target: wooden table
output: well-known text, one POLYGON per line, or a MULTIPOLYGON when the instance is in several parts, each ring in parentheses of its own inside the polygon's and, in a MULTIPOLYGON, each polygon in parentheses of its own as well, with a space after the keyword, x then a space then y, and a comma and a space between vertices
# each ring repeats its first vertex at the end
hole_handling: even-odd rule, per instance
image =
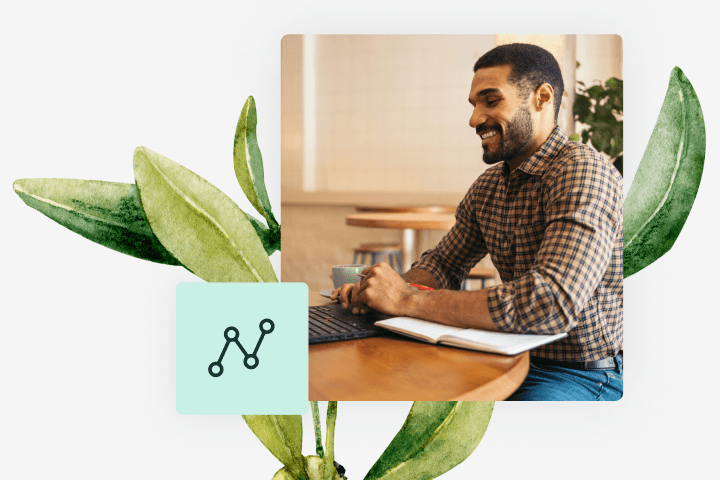
MULTIPOLYGON (((525 378, 529 368, 529 352, 513 356, 494 355, 462 349, 428 344, 398 336, 386 337, 372 337, 364 339, 309 345, 309 399, 319 401, 338 400, 361 401, 400 400, 408 401, 431 400, 503 400, 516 390, 525 378)), ((310 305, 325 305, 330 303, 316 292, 310 292, 310 305)))
POLYGON ((455 223, 454 213, 397 213, 370 212, 353 214, 346 217, 346 225, 373 228, 384 228, 399 229, 403 231, 403 272, 407 272, 417 257, 416 249, 419 244, 418 236, 422 230, 449 230, 455 223))
POLYGON ((456 207, 444 206, 358 206, 355 211, 366 213, 370 212, 375 213, 449 213, 454 214, 456 210, 456 207))

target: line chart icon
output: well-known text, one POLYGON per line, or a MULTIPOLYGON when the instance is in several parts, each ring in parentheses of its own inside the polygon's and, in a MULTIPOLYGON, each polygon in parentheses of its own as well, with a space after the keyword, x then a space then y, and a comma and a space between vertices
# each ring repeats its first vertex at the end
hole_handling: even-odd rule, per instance
POLYGON ((225 344, 218 360, 210 364, 208 368, 209 374, 214 377, 218 377, 222 375, 224 371, 222 361, 226 353, 230 343, 234 343, 242 352, 244 356, 244 364, 247 369, 255 369, 259 364, 258 352, 261 344, 266 334, 272 333, 275 327, 274 323, 271 319, 267 318, 260 322, 259 327, 261 334, 252 353, 248 354, 239 340, 239 333, 238 329, 232 326, 226 328, 224 332, 225 344))
POLYGON ((308 343, 307 339, 309 291, 307 285, 300 283, 186 282, 178 284, 176 291, 175 366, 176 384, 176 411, 182 415, 301 415, 308 411, 308 343))

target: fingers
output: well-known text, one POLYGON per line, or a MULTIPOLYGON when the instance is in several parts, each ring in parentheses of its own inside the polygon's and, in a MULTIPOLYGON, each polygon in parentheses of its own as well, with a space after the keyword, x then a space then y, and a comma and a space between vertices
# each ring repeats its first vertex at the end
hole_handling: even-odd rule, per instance
POLYGON ((363 288, 362 285, 362 281, 354 285, 351 294, 351 303, 352 313, 356 314, 360 312, 361 306, 362 305, 358 304, 356 299, 358 298, 360 289, 363 288))
POLYGON ((351 306, 352 308, 352 313, 357 314, 365 314, 374 310, 367 304, 367 295, 368 289, 372 289, 375 284, 376 278, 366 277, 353 289, 351 306))
POLYGON ((333 300, 339 300, 341 295, 345 292, 345 285, 344 285, 339 288, 337 288, 332 291, 330 299, 333 300))
POLYGON ((362 300, 365 295, 364 293, 367 286, 365 281, 355 285, 352 292, 352 299, 351 306, 353 314, 366 314, 374 310, 371 308, 362 300))
POLYGON ((360 307, 356 306, 352 308, 352 313, 355 314, 365 315, 366 314, 375 311, 368 306, 364 306, 360 307))
POLYGON ((350 303, 350 299, 352 295, 352 290, 355 284, 345 284, 338 289, 334 290, 331 296, 331 300, 337 299, 343 308, 347 308, 350 303))
POLYGON ((352 291, 356 284, 346 284, 341 287, 340 302, 343 308, 348 308, 351 300, 352 291))

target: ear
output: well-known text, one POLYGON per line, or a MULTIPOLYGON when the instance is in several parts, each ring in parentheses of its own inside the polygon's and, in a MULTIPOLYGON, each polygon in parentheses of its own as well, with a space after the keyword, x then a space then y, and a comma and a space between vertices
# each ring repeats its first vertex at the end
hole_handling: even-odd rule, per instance
POLYGON ((554 107, 553 103, 554 97, 554 93, 553 89, 551 85, 547 83, 543 83, 536 89, 534 97, 534 106, 538 112, 548 107, 554 111, 554 107))

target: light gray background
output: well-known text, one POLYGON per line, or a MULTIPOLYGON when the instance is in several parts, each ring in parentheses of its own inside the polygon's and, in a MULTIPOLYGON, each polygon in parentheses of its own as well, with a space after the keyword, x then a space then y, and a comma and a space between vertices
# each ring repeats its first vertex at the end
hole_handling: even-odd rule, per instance
MULTIPOLYGON (((707 163, 696 205, 672 252, 626 282, 626 394, 622 402, 606 404, 498 404, 487 434, 473 456, 442 478, 695 478, 713 471, 716 445, 710 440, 719 425, 714 386, 717 327, 717 213, 718 197, 716 16, 707 1, 661 2, 646 8, 641 2, 517 1, 510 3, 467 1, 391 1, 346 2, 324 1, 211 2, 202 8, 174 2, 125 2, 116 8, 89 2, 32 2, 4 4, 0 18, 0 149, 3 220, 3 294, 0 330, 0 478, 270 478, 280 465, 253 436, 240 417, 179 416, 174 409, 174 295, 176 283, 196 279, 183 269, 142 262, 89 243, 25 206, 10 189, 13 180, 26 177, 66 177, 132 182, 132 151, 142 144, 194 170, 253 213, 233 176, 231 150, 235 125, 246 96, 255 95, 259 113, 259 135, 272 205, 279 206, 280 98, 280 38, 290 33, 618 33, 625 39, 625 178, 632 178, 656 119, 672 68, 678 64, 695 86, 705 112, 708 135, 707 163)), ((337 429, 337 457, 353 480, 363 476, 402 424, 410 403, 340 403, 337 429)), ((306 453, 314 451, 306 420, 306 453)))

